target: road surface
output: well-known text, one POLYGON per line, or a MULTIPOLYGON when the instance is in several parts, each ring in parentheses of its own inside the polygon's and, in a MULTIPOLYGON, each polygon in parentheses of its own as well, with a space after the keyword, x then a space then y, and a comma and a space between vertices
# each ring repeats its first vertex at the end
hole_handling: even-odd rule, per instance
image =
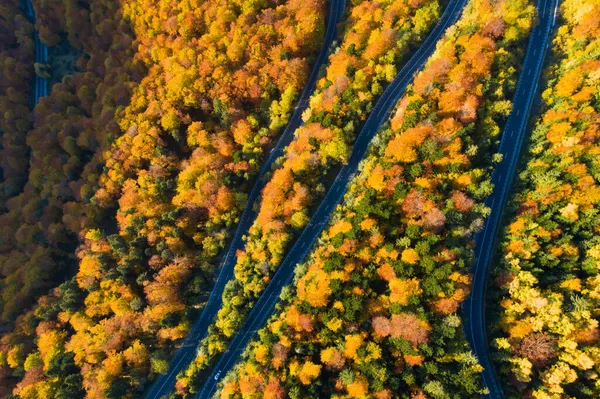
POLYGON ((491 176, 495 187, 493 192, 486 200, 486 205, 491 208, 491 213, 486 222, 483 230, 476 236, 475 263, 473 270, 474 278, 472 292, 463 307, 466 317, 465 331, 469 342, 484 369, 482 373, 484 382, 489 390, 489 398, 504 398, 502 389, 489 358, 486 334, 485 302, 487 279, 494 250, 494 243, 503 212, 518 163, 532 105, 537 92, 538 84, 549 40, 549 36, 556 19, 558 0, 538 0, 538 10, 540 22, 531 32, 526 55, 513 102, 513 110, 506 123, 498 151, 503 154, 503 159, 491 176))
POLYGON ((377 102, 358 136, 347 165, 342 168, 311 220, 295 243, 250 313, 246 322, 235 336, 228 349, 219 360, 198 396, 203 399, 211 398, 215 391, 218 380, 226 375, 235 364, 251 339, 259 329, 263 327, 272 313, 281 293, 282 288, 290 282, 294 274, 295 265, 302 262, 329 219, 335 208, 341 200, 352 177, 357 171, 359 162, 364 158, 370 142, 388 116, 406 87, 412 80, 414 75, 434 52, 436 44, 446 29, 457 21, 467 0, 452 0, 437 24, 425 41, 395 77, 377 102))
POLYGON ((206 335, 208 327, 222 305, 222 295, 228 281, 234 277, 234 267, 237 261, 236 252, 244 246, 242 238, 248 231, 257 215, 253 208, 254 204, 258 198, 265 184, 263 180, 264 175, 269 172, 274 161, 284 154, 284 149, 293 140, 295 130, 302 125, 301 116, 307 107, 310 96, 314 92, 320 68, 326 60, 332 43, 337 35, 336 29, 345 8, 345 0, 332 0, 331 2, 323 45, 311 73, 288 124, 277 143, 262 166, 256 181, 249 195, 247 204, 241 216, 232 241, 220 267, 220 271, 209 298, 199 317, 192 327, 182 346, 178 350, 170 363, 168 372, 158 378, 145 397, 149 399, 157 399, 169 393, 176 381, 177 374, 189 365, 196 356, 197 343, 206 335))
MULTIPOLYGON (((35 62, 37 63, 46 64, 48 56, 48 49, 46 45, 40 41, 37 29, 34 30, 35 52, 35 62)), ((33 105, 37 104, 40 98, 44 97, 48 94, 47 83, 47 79, 39 77, 36 73, 34 87, 35 85, 34 103, 33 105)), ((35 12, 32 5, 31 0, 26 0, 23 10, 28 20, 35 26, 36 20, 35 12)))

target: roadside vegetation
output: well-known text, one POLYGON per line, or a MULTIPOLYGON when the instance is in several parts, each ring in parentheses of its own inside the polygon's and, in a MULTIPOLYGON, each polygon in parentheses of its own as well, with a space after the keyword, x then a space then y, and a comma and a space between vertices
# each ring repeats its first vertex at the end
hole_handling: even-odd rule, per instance
POLYGON ((276 161, 276 166, 261 195, 257 217, 246 238, 245 249, 237 254, 235 269, 235 279, 229 282, 223 295, 223 304, 214 323, 210 326, 208 336, 200 342, 197 359, 179 376, 176 388, 178 395, 187 396, 198 388, 199 377, 226 348, 229 342, 244 322, 252 307, 283 260, 290 246, 305 226, 339 168, 350 156, 354 141, 376 101, 415 47, 424 40, 439 18, 442 6, 437 0, 411 1, 379 1, 365 0, 348 3, 348 18, 344 23, 339 46, 332 51, 328 65, 311 98, 309 107, 303 116, 304 125, 295 132, 295 138, 285 151, 285 155, 276 161))
POLYGON ((529 1, 502 1, 472 0, 466 8, 460 21, 446 32, 435 53, 399 102, 393 115, 374 140, 368 155, 307 261, 297 267, 294 285, 285 290, 277 313, 247 350, 245 357, 222 382, 218 398, 294 398, 317 397, 357 398, 456 398, 479 397, 484 392, 479 377, 481 367, 465 341, 459 307, 469 293, 471 283, 469 271, 473 258, 473 236, 489 212, 482 202, 491 191, 490 174, 498 157, 493 155, 499 142, 503 124, 511 109, 510 100, 516 86, 524 45, 535 18, 535 8, 529 1))
POLYGON ((531 397, 540 399, 566 397, 600 397, 600 382, 597 371, 600 364, 600 329, 598 324, 600 301, 600 216, 600 19, 600 1, 563 0, 561 7, 562 23, 553 42, 552 62, 548 69, 546 87, 543 92, 541 107, 512 199, 494 276, 491 302, 496 304, 494 330, 497 361, 509 398, 531 397))

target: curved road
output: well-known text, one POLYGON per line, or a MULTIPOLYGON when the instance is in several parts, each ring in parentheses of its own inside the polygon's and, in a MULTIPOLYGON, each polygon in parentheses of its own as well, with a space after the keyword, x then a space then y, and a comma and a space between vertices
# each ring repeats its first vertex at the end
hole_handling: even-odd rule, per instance
POLYGON ((488 274, 491 264, 496 236, 518 162, 532 105, 536 95, 543 62, 549 42, 549 36, 556 19, 558 4, 558 0, 538 0, 538 11, 540 22, 531 32, 526 55, 513 102, 513 109, 504 129, 499 148, 499 152, 503 154, 503 159, 491 176, 495 188, 493 192, 486 200, 486 205, 491 208, 491 213, 486 221, 484 229, 475 237, 476 243, 475 253, 476 261, 473 270, 474 279, 472 292, 468 300, 464 303, 463 310, 466 316, 465 333, 480 363, 484 368, 482 374, 484 382, 489 390, 488 398, 504 398, 502 389, 489 358, 486 334, 485 301, 488 274))
POLYGON ((307 107, 309 99, 315 88, 320 68, 326 60, 332 43, 337 35, 337 25, 345 9, 345 0, 331 0, 326 32, 321 50, 315 63, 310 76, 303 90, 288 124, 277 143, 270 153, 263 165, 248 198, 247 204, 241 216, 233 238, 227 253, 223 259, 219 274, 206 304, 197 320, 192 327, 182 346, 178 350, 170 363, 168 372, 157 379, 146 395, 147 399, 157 399, 169 393, 176 381, 177 374, 186 367, 196 356, 196 348, 198 343, 206 334, 209 326, 222 305, 222 295, 226 285, 234 276, 234 269, 237 259, 236 254, 237 250, 242 249, 244 244, 242 237, 248 232, 256 216, 253 207, 265 184, 263 180, 264 175, 269 172, 274 161, 284 154, 284 149, 293 140, 295 130, 302 125, 301 116, 307 107))
POLYGON ((250 313, 245 324, 235 336, 226 352, 222 355, 198 396, 203 399, 210 398, 215 392, 218 380, 224 376, 235 364, 251 339, 259 329, 263 327, 272 313, 281 293, 282 288, 289 283, 293 276, 295 265, 304 259, 346 191, 347 185, 357 171, 359 163, 365 155, 370 142, 388 116, 406 87, 412 80, 414 75, 434 52, 436 44, 448 27, 457 21, 467 0, 452 0, 437 24, 428 37, 395 77, 377 102, 358 136, 347 165, 342 168, 311 220, 293 246, 250 313))
MULTIPOLYGON (((38 31, 34 29, 35 51, 35 62, 44 64, 47 63, 48 53, 48 47, 40 41, 38 31)), ((35 78, 35 85, 34 106, 41 97, 45 97, 48 93, 47 84, 47 79, 39 77, 36 73, 35 78)), ((28 20, 35 26, 36 20, 35 12, 32 5, 31 0, 26 0, 24 10, 23 10, 28 20)))

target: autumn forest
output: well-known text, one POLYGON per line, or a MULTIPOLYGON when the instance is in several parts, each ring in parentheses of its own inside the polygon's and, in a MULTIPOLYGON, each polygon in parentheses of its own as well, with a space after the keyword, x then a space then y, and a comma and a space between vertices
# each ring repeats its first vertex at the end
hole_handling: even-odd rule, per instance
POLYGON ((0 399, 146 398, 293 399, 600 398, 600 0, 2 0, 0 7, 0 399))

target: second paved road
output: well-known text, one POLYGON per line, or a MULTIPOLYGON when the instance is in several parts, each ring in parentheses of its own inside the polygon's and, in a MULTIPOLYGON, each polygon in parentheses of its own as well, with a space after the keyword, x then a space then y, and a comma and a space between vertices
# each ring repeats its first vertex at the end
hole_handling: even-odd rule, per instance
POLYGON ((484 369, 482 373, 484 382, 490 392, 489 398, 503 398, 503 392, 496 376, 488 355, 488 343, 486 338, 485 305, 487 279, 494 249, 494 242, 519 159, 520 151, 523 143, 532 105, 535 98, 548 43, 549 36, 556 19, 558 0, 538 0, 538 11, 540 22, 531 32, 526 55, 513 102, 513 110, 505 126, 498 151, 503 155, 503 159, 494 172, 492 178, 495 189, 486 201, 486 205, 491 208, 491 213, 487 220, 483 231, 476 236, 474 279, 471 295, 464 305, 464 312, 467 317, 465 331, 475 353, 484 369))
MULTIPOLYGON (((40 41, 37 29, 34 30, 35 52, 35 63, 46 64, 48 59, 48 49, 46 45, 40 41)), ((36 105, 41 97, 45 97, 48 93, 48 87, 47 79, 41 77, 36 74, 35 77, 35 92, 32 106, 36 105)), ((27 0, 25 3, 24 11, 28 20, 34 25, 36 24, 36 18, 34 9, 31 0, 27 0)))

